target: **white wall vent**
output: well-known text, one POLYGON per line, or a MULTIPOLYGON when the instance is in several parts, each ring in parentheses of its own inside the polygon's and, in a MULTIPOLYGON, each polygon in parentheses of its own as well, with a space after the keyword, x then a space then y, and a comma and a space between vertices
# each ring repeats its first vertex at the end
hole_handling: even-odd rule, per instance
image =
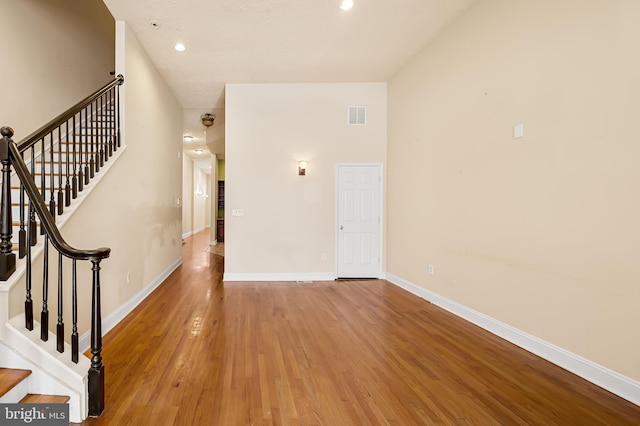
POLYGON ((362 106, 348 106, 348 125, 366 125, 366 107, 362 106))

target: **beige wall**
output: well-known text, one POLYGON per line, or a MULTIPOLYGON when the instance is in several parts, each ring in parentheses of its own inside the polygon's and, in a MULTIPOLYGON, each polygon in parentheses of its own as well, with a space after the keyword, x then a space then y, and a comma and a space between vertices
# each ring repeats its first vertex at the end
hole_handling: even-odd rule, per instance
POLYGON ((102 1, 98 0, 0 0, 0 8, 3 18, 0 27, 0 47, 3 57, 0 86, 3 95, 0 104, 0 126, 10 125, 15 131, 14 140, 18 141, 111 80, 110 71, 114 70, 114 21, 102 1))
POLYGON ((193 199, 193 232, 197 232, 201 231, 210 224, 210 202, 209 198, 205 198, 205 195, 210 195, 209 176, 199 167, 195 166, 193 169, 193 191, 192 195, 193 199))
POLYGON ((182 206, 182 235, 187 236, 193 234, 193 208, 192 204, 193 200, 194 186, 193 182, 194 164, 189 156, 182 154, 183 161, 182 188, 181 200, 182 206))
POLYGON ((387 263, 388 272, 624 375, 640 381, 640 341, 636 338, 640 315, 639 257, 640 205, 637 200, 640 150, 635 124, 640 116, 640 1, 591 0, 537 1, 481 0, 389 81, 389 101, 387 263), (513 125, 524 124, 524 139, 513 139, 513 125), (427 275, 427 264, 434 264, 434 276, 427 275))
POLYGON ((267 274, 335 273, 335 164, 343 162, 385 162, 386 148, 386 83, 361 83, 357 84, 286 84, 226 85, 225 212, 225 278, 243 275, 259 279, 267 274), (368 126, 347 126, 347 108, 351 105, 368 106, 368 126), (309 164, 306 177, 297 176, 298 160, 307 160, 309 164), (232 209, 244 209, 244 217, 231 215, 232 209), (321 253, 327 253, 327 260, 322 262, 321 253))
POLYGON ((215 194, 212 194, 210 174, 205 173, 188 155, 183 155, 183 159, 182 192, 180 196, 182 205, 182 236, 188 236, 203 230, 211 225, 211 208, 212 199, 215 194), (200 195, 196 194, 200 191, 200 195))
POLYGON ((177 155, 182 145, 182 111, 176 100, 154 68, 130 29, 119 21, 118 30, 124 32, 124 44, 123 64, 117 65, 124 68, 125 84, 124 106, 125 122, 124 134, 127 147, 121 157, 63 230, 63 234, 71 244, 81 247, 107 246, 112 248, 111 257, 103 262, 102 283, 103 317, 107 317, 181 260, 181 206, 174 201, 182 194, 182 161, 177 155), (127 283, 127 273, 132 275, 127 283))

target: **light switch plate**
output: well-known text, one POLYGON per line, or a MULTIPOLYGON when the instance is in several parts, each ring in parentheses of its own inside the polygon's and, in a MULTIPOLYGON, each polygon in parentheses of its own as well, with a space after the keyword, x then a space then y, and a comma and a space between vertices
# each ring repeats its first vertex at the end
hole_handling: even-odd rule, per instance
POLYGON ((514 139, 522 138, 523 136, 523 125, 521 122, 520 124, 516 124, 514 127, 514 139))

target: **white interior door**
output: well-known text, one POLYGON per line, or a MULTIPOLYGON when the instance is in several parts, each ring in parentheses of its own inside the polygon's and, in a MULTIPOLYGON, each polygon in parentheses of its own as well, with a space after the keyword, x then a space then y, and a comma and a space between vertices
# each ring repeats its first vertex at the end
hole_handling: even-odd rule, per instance
POLYGON ((338 165, 337 170, 337 246, 337 278, 379 278, 381 273, 381 263, 382 225, 381 220, 382 166, 378 164, 364 164, 360 165, 338 165))

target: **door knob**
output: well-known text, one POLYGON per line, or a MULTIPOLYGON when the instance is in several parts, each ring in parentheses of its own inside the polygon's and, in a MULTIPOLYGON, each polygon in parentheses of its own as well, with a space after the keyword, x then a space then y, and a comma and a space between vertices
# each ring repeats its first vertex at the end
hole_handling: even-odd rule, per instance
POLYGON ((341 227, 338 229, 343 230, 343 226, 339 226, 341 227))

